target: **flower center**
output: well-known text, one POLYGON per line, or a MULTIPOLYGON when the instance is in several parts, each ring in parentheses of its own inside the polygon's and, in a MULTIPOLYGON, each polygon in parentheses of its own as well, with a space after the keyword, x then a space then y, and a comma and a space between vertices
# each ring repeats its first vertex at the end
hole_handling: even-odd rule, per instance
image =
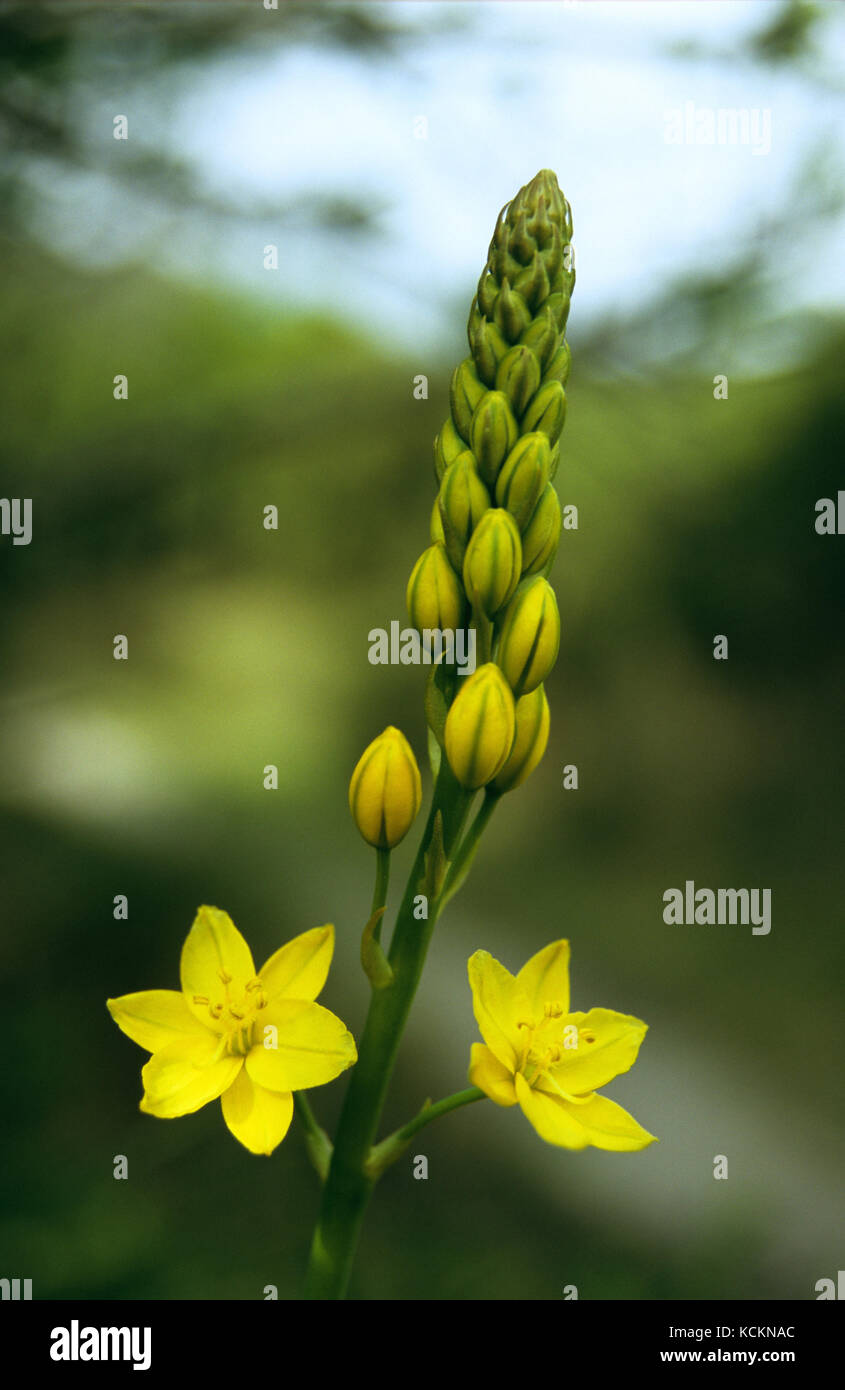
POLYGON ((222 987, 223 998, 212 999, 206 996, 193 995, 193 1003, 208 1006, 208 1011, 215 1024, 222 1028, 221 1055, 246 1056, 254 1044, 259 1012, 268 1005, 260 977, 256 976, 248 982, 241 996, 233 996, 230 988, 233 977, 222 969, 218 974, 222 987))
POLYGON ((524 1040, 518 1066, 526 1081, 533 1086, 552 1066, 577 1052, 581 1045, 595 1042, 595 1034, 588 1030, 581 1030, 571 1021, 558 1000, 544 1003, 542 1018, 517 1022, 524 1040))

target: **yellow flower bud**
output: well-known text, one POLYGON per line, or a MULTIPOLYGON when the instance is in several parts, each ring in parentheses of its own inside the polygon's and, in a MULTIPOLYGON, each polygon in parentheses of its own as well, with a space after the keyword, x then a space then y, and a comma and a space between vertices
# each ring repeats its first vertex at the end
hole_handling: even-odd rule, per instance
POLYGON ((349 805, 355 824, 366 842, 379 849, 391 849, 403 839, 415 819, 421 805, 421 777, 414 753, 401 731, 389 725, 366 749, 356 766, 349 784, 349 805))
POLYGON ((510 756, 492 784, 495 790, 503 793, 514 789, 525 781, 542 758, 548 742, 550 718, 548 702, 542 684, 515 702, 516 735, 510 756))
POLYGON ((461 569, 468 540, 481 517, 491 504, 490 494, 478 474, 474 455, 465 449, 449 467, 443 479, 438 500, 442 536, 450 561, 457 571, 461 569))
POLYGON ((522 420, 522 432, 543 431, 548 437, 553 446, 560 437, 566 417, 566 398, 564 388, 558 380, 549 380, 539 389, 529 405, 522 420))
POLYGON ((530 400, 540 385, 541 371, 538 357, 528 346, 521 344, 510 348, 498 365, 495 382, 496 388, 506 394, 517 417, 522 416, 530 400))
POLYGON ((523 575, 540 573, 555 554, 560 536, 562 521, 560 502, 554 487, 549 483, 543 491, 522 537, 523 557, 523 575))
POLYGON ((544 577, 534 576, 519 586, 505 612, 496 659, 517 699, 535 690, 545 679, 553 667, 557 658, 560 640, 560 617, 554 592, 544 577))
POLYGON ((522 565, 522 548, 518 529, 510 513, 500 507, 484 512, 468 543, 463 565, 463 582, 468 597, 474 608, 491 618, 507 603, 519 582, 522 565))
POLYGON ((549 479, 551 454, 548 437, 542 431, 521 436, 509 454, 498 477, 495 492, 497 504, 509 511, 521 532, 527 526, 539 499, 549 479))
POLYGON ((430 536, 432 543, 444 543, 445 539, 439 506, 439 497, 435 499, 430 520, 430 536))
POLYGON ((514 740, 515 728, 515 707, 511 691, 498 666, 487 662, 462 684, 447 716, 444 734, 445 749, 453 774, 465 789, 475 790, 485 785, 495 777, 507 761, 514 740))
POLYGON ((464 609, 464 598, 459 580, 448 559, 444 544, 437 542, 426 549, 418 559, 410 576, 406 593, 407 608, 412 625, 420 632, 426 629, 455 630, 461 626, 464 609))
POLYGON ((434 443, 435 471, 438 483, 441 481, 449 465, 466 447, 465 443, 458 434, 450 418, 448 419, 436 437, 434 443))
POLYGON ((474 411, 486 393, 484 384, 480 381, 472 358, 465 358, 454 371, 450 386, 450 403, 452 419, 458 434, 467 441, 474 411))
POLYGON ((493 487, 502 464, 516 442, 519 430, 507 397, 502 391, 490 391, 485 394, 474 413, 470 430, 470 446, 476 458, 480 475, 489 488, 493 487))

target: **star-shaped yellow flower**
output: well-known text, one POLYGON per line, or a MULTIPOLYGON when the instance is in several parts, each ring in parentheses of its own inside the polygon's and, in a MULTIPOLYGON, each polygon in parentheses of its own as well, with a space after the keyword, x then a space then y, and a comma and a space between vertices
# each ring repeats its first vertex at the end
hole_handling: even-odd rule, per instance
POLYGON ((107 1006, 120 1030, 153 1055, 141 1071, 144 1089, 140 1110, 164 1119, 185 1115, 220 1097, 224 1119, 231 1132, 252 1153, 270 1154, 286 1135, 293 1113, 293 1092, 330 1082, 358 1059, 353 1037, 339 1018, 313 1001, 325 983, 334 948, 334 930, 331 924, 302 933, 276 951, 257 974, 248 945, 225 911, 201 906, 182 949, 180 970, 182 991, 150 990, 107 1000, 107 1006))
POLYGON ((569 942, 561 939, 542 949, 527 962, 515 977, 486 951, 477 951, 467 963, 475 1016, 486 1044, 472 1044, 469 1080, 500 1106, 518 1105, 544 1141, 577 1150, 590 1145, 614 1151, 640 1150, 656 1140, 620 1106, 595 1091, 632 1066, 648 1026, 637 1019, 598 1007, 586 1013, 569 1011, 569 942))

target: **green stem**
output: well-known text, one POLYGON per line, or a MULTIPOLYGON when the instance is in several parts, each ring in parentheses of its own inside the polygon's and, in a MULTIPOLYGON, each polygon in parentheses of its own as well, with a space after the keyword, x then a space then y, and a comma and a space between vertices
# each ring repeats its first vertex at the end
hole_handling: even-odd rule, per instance
POLYGON ((293 1097, 296 1114, 303 1129, 305 1145, 309 1158, 322 1182, 326 1179, 331 1159, 332 1146, 328 1136, 317 1121, 309 1102, 305 1091, 294 1091, 293 1097))
MULTIPOLYGON (((385 906, 388 890, 390 871, 390 849, 376 849, 377 862, 375 883, 371 911, 371 916, 385 906)), ((373 936, 376 941, 380 941, 381 925, 380 918, 373 932, 373 936)))
POLYGON ((338 1127, 333 1154, 314 1237, 304 1296, 311 1299, 339 1299, 345 1295, 363 1216, 376 1179, 368 1173, 366 1165, 374 1140, 400 1041, 423 968, 440 903, 429 903, 427 920, 415 914, 416 900, 423 891, 426 857, 438 810, 442 816, 443 844, 447 858, 458 843, 473 796, 461 788, 444 758, 436 782, 428 820, 400 907, 388 955, 394 978, 387 987, 373 992, 338 1127))
POLYGON ((481 837, 498 803, 501 794, 487 787, 482 803, 474 820, 458 849, 449 867, 438 901, 438 915, 462 885, 469 871, 481 837))
POLYGON ((485 1094, 479 1087, 471 1087, 449 1096, 434 1104, 427 1101, 417 1116, 372 1149, 366 1165, 368 1174, 376 1178, 404 1152, 411 1139, 417 1132, 439 1117, 461 1107, 485 1098, 485 1094))

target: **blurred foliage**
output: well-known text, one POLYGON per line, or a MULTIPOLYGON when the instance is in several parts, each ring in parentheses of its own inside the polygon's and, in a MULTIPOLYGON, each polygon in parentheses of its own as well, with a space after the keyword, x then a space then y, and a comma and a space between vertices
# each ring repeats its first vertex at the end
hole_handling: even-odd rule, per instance
MULTIPOLYGON (((402 617, 405 577, 426 540, 434 483, 430 443, 445 414, 451 361, 432 365, 428 401, 412 398, 413 365, 322 314, 281 314, 231 294, 169 282, 141 265, 98 271, 70 267, 31 235, 26 212, 27 160, 87 158, 68 69, 67 6, 2 8, 3 118, 16 152, 7 162, 2 287, 4 418, 0 449, 4 495, 33 497, 32 546, 1 545, 0 825, 5 923, 0 950, 8 1038, 26 1043, 3 1070, 2 1272, 34 1279, 36 1297, 260 1298, 267 1282, 296 1298, 316 1207, 316 1186, 294 1131, 271 1162, 251 1158, 227 1134, 215 1106, 171 1125, 137 1113, 142 1053, 113 1029, 105 996, 177 983, 178 953, 199 901, 227 907, 261 956, 297 931, 334 918, 339 950, 323 1001, 359 1032, 367 993, 356 957, 373 868, 347 817, 346 780, 364 744, 390 722, 424 749, 421 672, 367 664, 367 631, 402 617), (129 634, 130 661, 111 661, 114 633, 129 634), (263 791, 262 768, 279 764, 281 791, 263 791), (113 1154, 129 1155, 129 1182, 112 1180, 113 1154), (129 922, 112 920, 114 894, 129 895, 129 922), (129 401, 112 399, 115 371, 129 378, 129 401), (263 507, 279 505, 279 531, 262 528, 263 507)), ((561 659, 549 688, 553 738, 541 770, 497 812, 474 874, 438 932, 384 1123, 463 1085, 473 1024, 464 962, 481 945, 514 968, 556 934, 572 936, 575 1006, 603 1004, 642 1015, 652 1027, 637 1070, 613 1091, 662 1141, 646 1156, 566 1155, 545 1147, 514 1113, 476 1106, 426 1133, 429 1183, 400 1163, 378 1190, 352 1289, 356 1298, 555 1299, 569 1282, 591 1298, 803 1298, 838 1265, 840 1015, 836 984, 844 967, 841 704, 845 591, 839 539, 814 533, 814 502, 842 486, 841 322, 805 318, 788 372, 731 374, 727 402, 712 399, 721 352, 763 316, 770 265, 751 252, 693 282, 675 285, 636 319, 603 324, 577 341, 559 490, 580 508, 579 531, 565 533, 555 575, 565 629, 561 659), (774 926, 768 939, 741 928, 665 928, 661 893, 691 877, 700 885, 772 886, 774 926), (730 1154, 731 1182, 711 1179, 715 1152, 730 1154), (561 791, 561 768, 577 763, 579 792, 561 791), (730 661, 712 661, 713 636, 729 634, 730 661)), ((80 14, 96 50, 130 39, 138 66, 205 61, 241 32, 237 6, 202 7, 209 23, 177 5, 80 14)), ((335 41, 393 55, 402 18, 340 4, 318 19, 335 41)), ((132 174, 193 206, 194 186, 149 163, 132 174)), ((343 1083, 318 1095, 320 1119, 331 1128, 343 1083)), ((314 6, 288 6, 279 20, 308 27, 314 6)), ((414 847, 402 847, 394 870, 397 889, 414 847)))

